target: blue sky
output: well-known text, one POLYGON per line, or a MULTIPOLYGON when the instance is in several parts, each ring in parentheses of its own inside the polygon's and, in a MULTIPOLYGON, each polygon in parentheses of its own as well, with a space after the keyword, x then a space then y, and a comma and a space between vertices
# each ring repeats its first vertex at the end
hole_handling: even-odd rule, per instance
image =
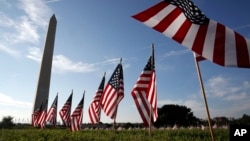
MULTIPOLYGON (((165 104, 175 104, 184 105, 192 109, 194 115, 200 118, 206 118, 206 114, 192 53, 184 47, 178 44, 161 34, 131 18, 131 16, 159 2, 159 0, 122 1, 112 0, 107 1, 101 0, 97 2, 90 0, 15 0, 11 1, 5 0, 0 0, 0 63, 1 67, 0 72, 0 118, 9 115, 14 116, 16 121, 27 121, 31 116, 38 78, 41 56, 43 49, 47 30, 48 22, 51 16, 55 13, 57 20, 57 25, 51 81, 49 103, 49 107, 58 91, 59 96, 58 105, 58 110, 62 107, 64 103, 73 89, 73 102, 72 106, 74 110, 81 98, 84 90, 86 90, 84 108, 83 122, 86 123, 90 122, 87 112, 90 103, 99 85, 104 72, 106 72, 106 83, 110 77, 121 57, 123 58, 125 97, 121 102, 118 109, 117 122, 142 122, 130 93, 138 77, 145 65, 151 52, 151 44, 154 43, 155 47, 155 56, 157 83, 158 101, 158 108, 165 104)), ((200 66, 208 101, 211 117, 222 116, 239 118, 244 114, 250 114, 250 70, 241 68, 227 68, 219 66, 208 61, 202 61, 200 66)), ((226 25, 250 39, 250 19, 249 12, 250 2, 244 0, 234 1, 223 0, 219 1, 213 0, 194 0, 194 2, 208 17, 226 25)), ((101 122, 113 122, 102 112, 101 122)))

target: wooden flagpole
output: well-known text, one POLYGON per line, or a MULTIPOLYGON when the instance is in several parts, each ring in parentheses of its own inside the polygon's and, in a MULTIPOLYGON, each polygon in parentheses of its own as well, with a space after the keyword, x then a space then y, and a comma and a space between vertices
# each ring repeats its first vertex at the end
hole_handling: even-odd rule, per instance
POLYGON ((199 80, 200 84, 200 85, 202 92, 203 97, 206 110, 208 121, 210 132, 212 140, 213 141, 214 141, 214 134, 211 123, 211 120, 208 107, 206 96, 205 91, 203 84, 203 83, 200 71, 199 64, 196 59, 195 53, 192 54, 194 54, 194 58, 196 67, 199 80))

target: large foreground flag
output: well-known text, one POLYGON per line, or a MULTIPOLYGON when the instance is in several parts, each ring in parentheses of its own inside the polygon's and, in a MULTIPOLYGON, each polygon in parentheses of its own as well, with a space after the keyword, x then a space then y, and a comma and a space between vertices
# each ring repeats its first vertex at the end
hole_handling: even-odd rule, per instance
POLYGON ((199 54, 208 60, 220 65, 225 66, 239 67, 250 68, 250 41, 238 33, 227 27, 226 26, 206 17, 197 6, 195 6, 193 2, 189 0, 165 0, 137 14, 132 17, 142 22, 146 25, 162 33, 168 37, 176 41, 182 45, 190 49, 199 54))
POLYGON ((70 125, 70 121, 71 107, 72 103, 73 89, 72 92, 66 102, 62 108, 59 112, 59 114, 63 122, 63 125, 67 127, 70 125))
POLYGON ((88 111, 89 117, 92 124, 94 124, 99 123, 101 114, 101 107, 100 100, 103 92, 105 81, 105 74, 102 79, 98 89, 93 99, 93 100, 90 105, 88 111))
POLYGON ((156 79, 154 61, 154 57, 153 53, 155 52, 152 52, 152 57, 151 55, 146 65, 140 75, 133 89, 132 90, 131 94, 135 102, 137 108, 145 126, 153 125, 152 124, 152 122, 156 121, 158 117, 157 106, 157 100, 156 83, 156 79))
POLYGON ((47 113, 46 121, 49 122, 54 126, 56 125, 57 119, 57 108, 58 98, 58 94, 57 94, 48 112, 47 113))
POLYGON ((118 105, 123 98, 124 96, 124 91, 123 74, 123 70, 121 62, 117 65, 117 66, 112 75, 110 79, 106 85, 104 89, 104 91, 101 98, 101 106, 106 115, 110 117, 111 119, 115 119, 116 117, 118 106, 118 105))
POLYGON ((83 110, 84 100, 85 90, 82 98, 78 105, 75 109, 70 117, 70 121, 71 131, 77 131, 81 129, 82 124, 83 110))

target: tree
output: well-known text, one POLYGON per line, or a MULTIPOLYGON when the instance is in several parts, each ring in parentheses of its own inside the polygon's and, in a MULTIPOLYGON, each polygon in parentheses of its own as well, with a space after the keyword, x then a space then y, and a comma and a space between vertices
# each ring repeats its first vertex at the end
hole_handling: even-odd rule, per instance
POLYGON ((250 116, 245 114, 243 114, 242 118, 238 119, 238 123, 241 124, 246 125, 250 125, 250 116))
POLYGON ((187 106, 171 105, 165 105, 160 108, 158 108, 158 118, 154 125, 158 127, 163 126, 174 126, 176 123, 178 126, 182 126, 186 127, 192 125, 196 125, 199 120, 193 115, 193 113, 190 108, 185 107, 187 106))
POLYGON ((8 116, 7 117, 3 117, 2 121, 0 123, 0 128, 10 129, 14 127, 13 118, 14 117, 8 116))

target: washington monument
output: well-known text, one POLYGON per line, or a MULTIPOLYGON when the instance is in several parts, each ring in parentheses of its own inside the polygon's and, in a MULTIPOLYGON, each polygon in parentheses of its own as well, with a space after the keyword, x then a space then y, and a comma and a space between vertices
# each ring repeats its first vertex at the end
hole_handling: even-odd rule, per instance
POLYGON ((47 33, 46 41, 44 47, 43 56, 41 61, 41 65, 40 72, 38 80, 37 87, 36 95, 34 103, 33 112, 35 112, 35 110, 42 108, 47 110, 47 105, 49 94, 50 83, 51 73, 52 63, 53 55, 54 45, 56 30, 57 21, 55 15, 53 15, 50 19, 48 28, 47 33))

